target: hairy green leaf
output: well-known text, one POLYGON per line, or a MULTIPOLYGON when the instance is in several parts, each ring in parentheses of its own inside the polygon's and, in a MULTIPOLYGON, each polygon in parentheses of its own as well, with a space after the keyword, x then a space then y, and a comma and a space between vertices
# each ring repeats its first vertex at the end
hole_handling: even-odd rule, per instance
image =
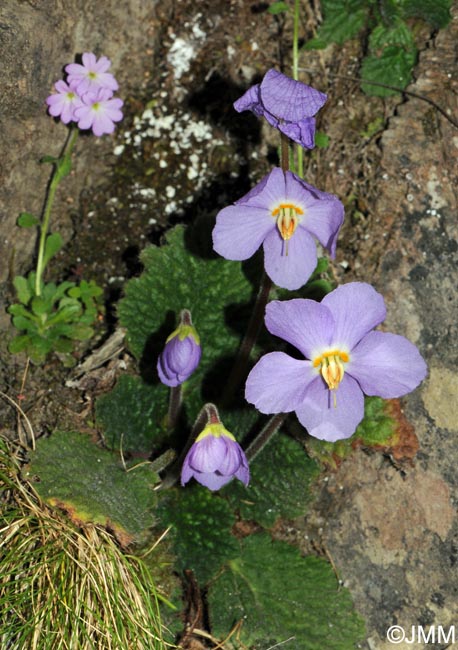
POLYGON ((356 644, 364 638, 364 625, 361 619, 354 611, 349 593, 346 589, 339 588, 331 565, 322 559, 314 557, 301 557, 299 551, 283 542, 274 541, 266 534, 256 534, 244 539, 241 545, 241 556, 227 562, 227 569, 210 585, 207 597, 212 635, 224 639, 237 622, 243 621, 239 631, 241 643, 258 650, 267 650, 275 646, 288 645, 295 650, 322 650, 327 647, 336 650, 354 650, 356 644))
POLYGON ((24 473, 25 477, 36 480, 35 488, 41 497, 50 504, 63 508, 75 522, 90 522, 104 525, 115 531, 122 543, 127 544, 153 524, 152 510, 156 500, 153 488, 157 481, 157 477, 145 463, 127 470, 123 466, 119 455, 103 450, 93 443, 87 435, 76 432, 55 432, 48 438, 40 438, 37 442, 36 451, 31 453, 31 460, 24 473))
POLYGON ((155 446, 161 446, 167 436, 165 417, 167 412, 168 396, 168 389, 161 384, 151 385, 144 383, 141 378, 123 374, 119 379, 113 391, 99 398, 96 403, 96 415, 98 420, 104 428, 105 443, 112 449, 152 453, 155 446))
POLYGON ((452 0, 403 0, 402 6, 406 16, 407 17, 421 18, 437 29, 440 28, 444 28, 451 21, 450 9, 452 5, 452 0))
POLYGON ((61 235, 58 233, 53 233, 48 236, 46 240, 44 253, 43 260, 43 268, 45 268, 51 259, 61 250, 63 243, 61 235))
POLYGON ((13 283, 16 290, 18 299, 23 305, 27 305, 31 298, 33 294, 28 281, 26 277, 20 276, 14 276, 13 283))
POLYGON ((19 216, 17 221, 17 225, 23 228, 30 228, 40 224, 39 220, 32 214, 27 212, 22 212, 19 216))
POLYGON ((365 0, 322 0, 321 5, 324 18, 323 22, 317 31, 316 38, 308 41, 305 45, 305 49, 321 49, 326 47, 332 43, 342 44, 348 40, 355 37, 364 26, 366 22, 370 8, 370 3, 365 0))
POLYGON ((233 507, 239 511, 242 518, 248 520, 254 520, 265 527, 272 527, 279 517, 292 518, 306 513, 311 499, 310 487, 319 472, 319 465, 309 457, 302 445, 281 433, 277 433, 250 465, 251 479, 248 488, 238 481, 233 481, 224 489, 223 494, 228 496, 233 507))
POLYGON ((173 549, 177 559, 177 563, 180 570, 190 569, 194 572, 199 583, 203 586, 217 573, 224 562, 237 556, 238 552, 238 545, 231 533, 235 518, 226 500, 197 484, 193 483, 188 485, 183 489, 174 489, 164 493, 157 513, 163 526, 172 526, 171 536, 173 541, 173 549))
POLYGON ((416 49, 406 51, 403 47, 395 45, 390 45, 385 48, 380 56, 373 55, 366 57, 363 61, 361 69, 361 77, 363 81, 361 87, 364 92, 369 95, 383 97, 389 96, 395 94, 400 91, 369 83, 372 81, 404 89, 410 81, 412 69, 416 59, 416 49))

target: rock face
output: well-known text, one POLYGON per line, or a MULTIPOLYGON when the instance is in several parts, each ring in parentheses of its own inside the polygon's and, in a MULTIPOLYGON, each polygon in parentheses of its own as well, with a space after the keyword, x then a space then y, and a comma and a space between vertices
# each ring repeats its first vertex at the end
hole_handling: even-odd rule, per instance
MULTIPOLYGON (((379 193, 369 239, 361 242, 358 254, 361 260, 376 259, 371 269, 363 261, 358 278, 373 270, 376 287, 386 296, 388 308, 387 329, 407 336, 419 346, 429 365, 429 376, 424 385, 404 401, 406 415, 415 428, 420 444, 420 450, 412 466, 400 470, 378 456, 353 455, 330 480, 331 492, 340 487, 343 498, 333 500, 335 511, 328 514, 325 529, 326 544, 344 579, 354 594, 356 606, 368 622, 369 648, 380 650, 394 647, 387 639, 387 628, 397 624, 406 630, 406 640, 412 637, 412 628, 442 625, 446 633, 458 620, 456 520, 457 478, 458 387, 456 369, 458 354, 458 230, 456 216, 458 208, 458 169, 456 165, 458 150, 458 129, 425 102, 408 96, 383 134, 381 166, 378 171, 379 193)), ((457 62, 458 13, 455 8, 454 20, 423 52, 416 70, 417 81, 409 89, 435 101, 456 119, 458 112, 456 68, 457 62)), ((420 637, 414 647, 446 647, 440 644, 430 646, 420 637)), ((398 648, 413 647, 405 641, 398 648)))
MULTIPOLYGON (((50 167, 38 163, 42 155, 58 155, 66 136, 66 128, 47 115, 45 101, 55 81, 61 78, 64 65, 75 60, 75 55, 89 50, 112 59, 112 69, 120 84, 120 95, 125 99, 144 83, 152 66, 151 57, 155 34, 154 1, 126 0, 105 3, 94 0, 60 0, 32 0, 28 2, 5 0, 2 4, 0 23, 0 57, 1 61, 0 130, 2 134, 2 152, 0 163, 0 283, 31 265, 35 242, 31 231, 23 231, 15 226, 19 213, 26 210, 38 215, 42 208, 50 167)), ((82 188, 95 183, 107 170, 107 154, 111 152, 113 144, 110 138, 88 138, 78 149, 75 159, 76 174, 66 181, 59 195, 52 223, 59 223, 59 230, 68 239, 71 233, 70 201, 76 201, 82 188)))

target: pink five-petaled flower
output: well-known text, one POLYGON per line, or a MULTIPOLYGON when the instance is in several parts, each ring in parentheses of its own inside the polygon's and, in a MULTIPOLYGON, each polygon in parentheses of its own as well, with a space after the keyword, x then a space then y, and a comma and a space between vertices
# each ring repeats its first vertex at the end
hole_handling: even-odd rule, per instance
POLYGON ((114 122, 120 121, 124 115, 120 109, 123 105, 123 101, 118 98, 112 98, 112 90, 102 88, 94 93, 90 92, 86 93, 82 96, 80 106, 75 109, 74 115, 80 129, 92 129, 94 135, 99 136, 114 132, 114 122))
POLYGON ((213 246, 215 251, 228 260, 244 260, 250 258, 263 243, 265 271, 278 286, 292 290, 298 289, 306 283, 315 268, 317 260, 316 246, 313 237, 317 238, 330 252, 334 258, 338 233, 344 217, 344 206, 335 196, 321 191, 306 183, 291 172, 284 172, 279 168, 274 168, 245 196, 219 212, 213 232, 213 246))
POLYGON ((234 108, 239 112, 251 110, 258 116, 264 116, 269 123, 294 141, 309 149, 314 148, 315 122, 314 116, 327 100, 327 96, 316 89, 294 80, 271 68, 265 75, 261 83, 253 86, 240 98, 234 104, 234 108))
POLYGON ((213 491, 220 489, 234 477, 248 485, 250 476, 248 463, 244 453, 232 434, 219 422, 207 424, 188 451, 183 464, 181 476, 181 484, 184 485, 193 477, 201 484, 213 491))
POLYGON ((60 117, 63 123, 67 124, 72 121, 75 121, 74 112, 77 107, 81 105, 81 99, 77 93, 74 83, 67 84, 64 80, 60 80, 55 83, 56 94, 51 94, 46 100, 49 112, 54 117, 60 117))
POLYGON ((319 303, 311 300, 297 299, 283 302, 273 301, 267 306, 265 322, 268 330, 294 346, 305 356, 306 360, 295 359, 282 352, 273 352, 262 357, 249 374, 246 385, 246 399, 264 413, 275 413, 295 411, 299 420, 313 437, 333 442, 351 436, 364 415, 364 394, 386 398, 397 398, 415 389, 426 376, 427 367, 416 347, 403 336, 372 330, 385 319, 386 310, 383 298, 373 287, 365 283, 348 283, 331 292, 319 303))
POLYGON ((103 55, 98 61, 93 53, 84 53, 82 56, 82 64, 75 63, 69 64, 64 68, 68 76, 68 82, 73 83, 80 96, 89 91, 93 92, 102 88, 111 90, 112 92, 118 90, 118 83, 112 74, 106 72, 111 65, 111 61, 103 55))

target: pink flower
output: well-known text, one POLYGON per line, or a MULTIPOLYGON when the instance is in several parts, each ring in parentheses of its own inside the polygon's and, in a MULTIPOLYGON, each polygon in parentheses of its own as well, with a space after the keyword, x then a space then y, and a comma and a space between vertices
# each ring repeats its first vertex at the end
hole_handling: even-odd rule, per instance
POLYGON ((74 112, 77 107, 81 105, 81 100, 76 91, 74 83, 67 84, 64 80, 60 80, 56 82, 55 87, 57 94, 50 95, 46 100, 49 112, 54 117, 60 117, 63 123, 67 124, 72 121, 76 121, 75 119, 74 112))
POLYGON ((92 129, 94 135, 99 136, 114 132, 114 123, 120 121, 124 115, 120 109, 123 105, 123 101, 118 98, 112 98, 112 90, 105 88, 100 88, 96 93, 90 92, 84 94, 81 98, 81 103, 75 110, 75 119, 78 123, 79 129, 92 129))
POLYGON ((89 91, 96 91, 102 88, 111 90, 112 92, 118 90, 118 83, 112 74, 106 72, 111 65, 111 61, 103 55, 98 61, 94 53, 83 53, 82 58, 83 64, 72 63, 67 65, 65 69, 68 75, 68 82, 73 83, 80 96, 89 91))

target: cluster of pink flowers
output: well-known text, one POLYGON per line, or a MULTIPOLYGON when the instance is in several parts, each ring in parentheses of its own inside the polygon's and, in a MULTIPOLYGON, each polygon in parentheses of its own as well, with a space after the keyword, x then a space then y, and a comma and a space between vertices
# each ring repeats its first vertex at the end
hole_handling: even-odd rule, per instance
POLYGON ((55 85, 56 93, 49 96, 46 101, 50 115, 60 118, 64 124, 75 122, 81 130, 91 129, 95 136, 112 133, 115 127, 115 122, 119 122, 123 116, 121 109, 123 102, 120 98, 114 98, 113 94, 118 88, 118 83, 112 74, 107 72, 111 65, 111 61, 107 57, 101 56, 98 61, 94 53, 83 53, 82 58, 82 64, 76 63, 69 64, 65 68, 67 75, 66 80, 59 80, 55 85))

